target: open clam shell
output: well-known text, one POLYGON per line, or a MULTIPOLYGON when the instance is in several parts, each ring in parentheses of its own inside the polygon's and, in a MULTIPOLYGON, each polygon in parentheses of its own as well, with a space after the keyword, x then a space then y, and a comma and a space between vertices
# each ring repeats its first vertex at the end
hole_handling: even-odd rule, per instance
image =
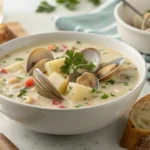
POLYGON ((30 70, 29 75, 33 75, 33 72, 35 68, 38 68, 41 72, 45 72, 46 71, 44 65, 45 63, 51 60, 52 59, 47 58, 45 59, 44 59, 40 61, 30 70))
MULTIPOLYGON (((93 48, 85 48, 87 49, 83 49, 81 52, 84 56, 84 57, 90 64, 92 62, 95 66, 94 70, 93 71, 94 73, 97 69, 98 71, 98 69, 100 66, 101 61, 101 57, 99 51, 97 49, 93 48)), ((78 72, 80 73, 84 73, 82 72, 89 71, 84 69, 79 69, 78 72)))
MULTIPOLYGON (((142 30, 146 30, 146 29, 150 28, 150 25, 149 25, 150 23, 149 23, 149 24, 148 24, 146 20, 143 20, 141 27, 142 30)), ((144 18, 148 20, 150 22, 150 17, 150 13, 148 12, 149 13, 145 13, 144 18)))
POLYGON ((51 52, 45 48, 37 48, 33 50, 32 50, 28 57, 27 61, 26 68, 27 73, 29 73, 34 66, 40 61, 44 59, 49 58, 51 60, 55 59, 54 58, 51 52))
POLYGON ((122 65, 125 59, 126 58, 123 57, 119 58, 110 62, 106 64, 101 68, 99 68, 101 69, 97 71, 96 75, 97 75, 99 80, 104 80, 109 78, 114 75, 115 75, 122 65))
POLYGON ((99 88, 99 81, 95 74, 88 72, 84 72, 83 74, 76 79, 76 83, 81 84, 88 87, 94 88, 98 90, 99 88))
POLYGON ((141 16, 137 15, 136 14, 133 20, 133 26, 140 29, 142 25, 143 18, 141 16))
POLYGON ((59 100, 63 100, 64 98, 62 96, 52 84, 48 79, 40 70, 36 68, 35 70, 34 68, 33 75, 35 83, 35 86, 38 93, 42 96, 47 98, 59 100))

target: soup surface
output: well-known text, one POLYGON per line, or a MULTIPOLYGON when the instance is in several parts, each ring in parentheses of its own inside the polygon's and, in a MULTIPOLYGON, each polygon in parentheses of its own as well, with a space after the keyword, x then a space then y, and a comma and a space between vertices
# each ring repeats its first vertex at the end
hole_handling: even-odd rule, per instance
POLYGON ((71 41, 73 42, 50 43, 29 47, 23 48, 15 51, 1 58, 0 63, 0 69, 1 67, 0 76, 0 93, 5 96, 10 98, 12 100, 31 105, 36 105, 41 107, 56 108, 74 108, 87 107, 97 105, 101 103, 104 103, 108 101, 113 101, 113 100, 122 96, 134 89, 138 81, 138 71, 136 67, 132 62, 132 61, 127 58, 120 53, 110 48, 105 47, 101 45, 97 45, 90 43, 86 43, 78 41, 71 41), (101 56, 101 66, 113 60, 121 57, 125 57, 125 61, 117 73, 113 76, 104 81, 100 81, 99 89, 89 87, 76 83, 68 82, 68 75, 62 74, 60 70, 58 70, 59 63, 64 62, 65 53, 67 49, 79 52, 84 49, 89 47, 96 48, 101 56), (45 66, 46 71, 44 73, 52 82, 55 87, 59 88, 58 90, 66 99, 61 101, 54 99, 49 99, 39 95, 36 90, 34 81, 33 77, 26 73, 26 65, 27 59, 29 55, 32 50, 39 47, 45 48, 52 52, 53 56, 57 61, 57 63, 53 63, 53 71, 49 72, 45 66), (61 76, 61 83, 59 83, 59 76, 61 76))

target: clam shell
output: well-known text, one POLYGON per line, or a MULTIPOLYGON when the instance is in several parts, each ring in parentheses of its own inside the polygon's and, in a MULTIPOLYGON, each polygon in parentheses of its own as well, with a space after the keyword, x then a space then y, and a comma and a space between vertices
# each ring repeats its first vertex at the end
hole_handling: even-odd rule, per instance
MULTIPOLYGON (((147 20, 143 20, 141 27, 142 30, 145 30, 150 27, 150 26, 149 26, 150 22, 149 25, 146 21, 147 20)), ((150 13, 145 13, 144 18, 148 20, 149 20, 149 23, 150 21, 150 13)))
POLYGON ((97 75, 99 80, 103 80, 107 79, 116 74, 122 65, 125 59, 126 58, 122 57, 120 58, 119 58, 110 62, 106 64, 98 71, 97 71, 96 75, 97 75))
MULTIPOLYGON (((101 57, 99 51, 97 49, 93 48, 85 48, 87 49, 83 49, 81 52, 84 56, 86 60, 90 63, 92 62, 96 67, 94 68, 93 72, 94 72, 99 69, 101 61, 101 57)), ((83 73, 84 72, 89 70, 87 70, 79 69, 78 71, 79 73, 83 73)))
POLYGON ((81 84, 85 86, 86 86, 97 89, 98 91, 99 87, 99 81, 95 74, 88 72, 84 72, 83 74, 76 79, 76 83, 81 84))
POLYGON ((45 59, 44 59, 40 61, 30 70, 29 75, 33 75, 33 72, 35 68, 38 68, 40 71, 45 72, 46 71, 44 65, 46 62, 51 61, 49 60, 51 59, 47 58, 45 59))
POLYGON ((32 50, 27 59, 26 70, 28 74, 34 66, 40 61, 44 59, 49 58, 51 60, 55 59, 54 58, 51 52, 45 48, 37 48, 33 50, 32 50))
POLYGON ((35 86, 38 93, 42 96, 47 98, 59 100, 63 100, 64 99, 61 95, 57 90, 48 79, 40 70, 36 68, 35 70, 34 68, 33 75, 35 83, 35 86))

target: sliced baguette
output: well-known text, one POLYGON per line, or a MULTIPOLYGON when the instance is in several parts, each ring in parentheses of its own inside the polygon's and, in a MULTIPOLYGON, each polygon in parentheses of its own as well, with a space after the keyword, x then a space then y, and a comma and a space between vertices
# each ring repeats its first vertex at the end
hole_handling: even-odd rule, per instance
POLYGON ((150 94, 142 98, 135 104, 130 112, 130 113, 127 125, 123 135, 121 139, 120 145, 124 148, 126 148, 129 150, 150 150, 150 143, 149 137, 150 139, 150 94))
POLYGON ((17 37, 6 25, 2 24, 0 24, 0 44, 1 44, 8 41, 13 39, 17 37))

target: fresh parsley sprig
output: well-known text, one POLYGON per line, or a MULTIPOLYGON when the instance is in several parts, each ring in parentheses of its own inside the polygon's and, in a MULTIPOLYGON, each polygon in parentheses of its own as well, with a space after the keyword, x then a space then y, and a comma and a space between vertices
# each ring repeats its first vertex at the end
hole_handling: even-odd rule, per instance
POLYGON ((47 3, 49 2, 43 1, 42 1, 36 10, 36 12, 41 13, 45 12, 48 13, 55 11, 55 7, 49 4, 47 3))
POLYGON ((64 64, 64 65, 60 67, 62 68, 60 68, 62 73, 69 74, 73 73, 75 70, 80 69, 86 69, 90 71, 92 71, 95 67, 95 66, 92 62, 90 63, 85 59, 83 54, 78 52, 75 52, 71 50, 67 50, 65 54, 66 54, 64 64))

